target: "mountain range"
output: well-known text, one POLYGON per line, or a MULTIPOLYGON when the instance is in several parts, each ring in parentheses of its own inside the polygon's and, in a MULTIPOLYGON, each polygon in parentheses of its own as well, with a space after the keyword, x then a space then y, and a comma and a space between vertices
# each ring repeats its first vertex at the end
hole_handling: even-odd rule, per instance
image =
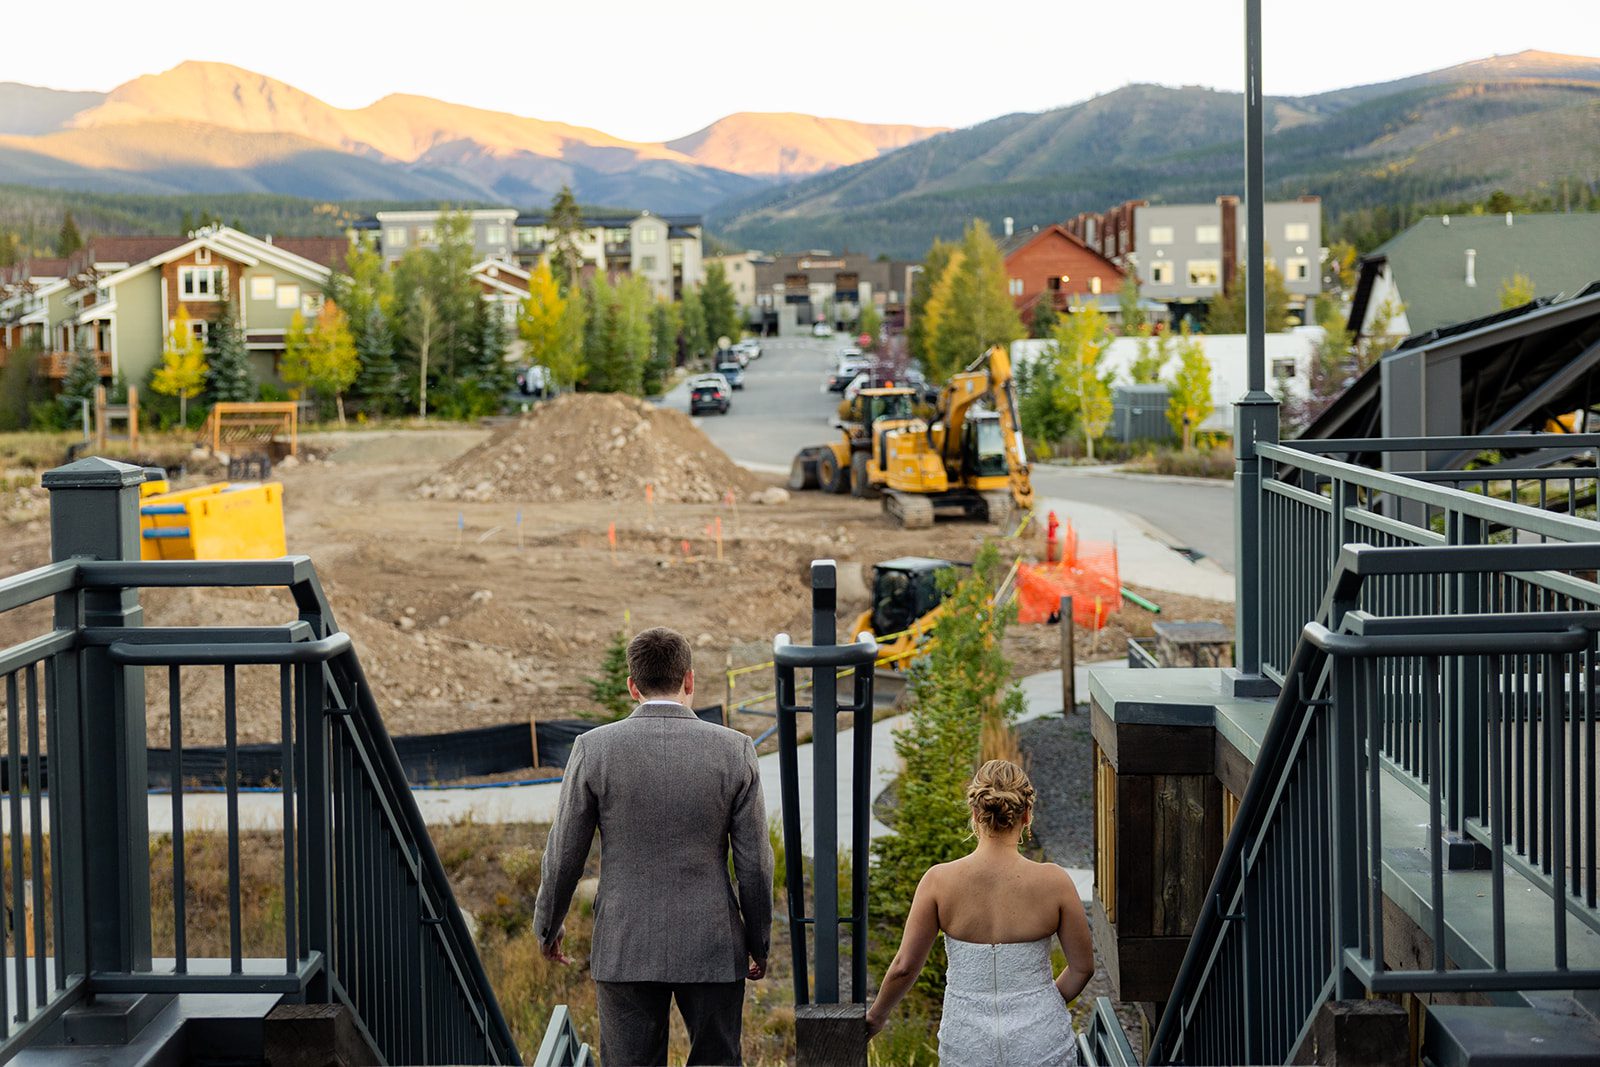
MULTIPOLYGON (((955 237, 972 216, 997 222, 1010 215, 1019 227, 1052 222, 1135 198, 1161 202, 1210 201, 1222 193, 1242 193, 1242 98, 1238 93, 1137 83, 1071 106, 1038 113, 1014 114, 930 138, 874 159, 745 196, 714 209, 707 223, 728 242, 759 248, 853 248, 917 257, 933 237, 955 237)), ((1377 205, 1481 198, 1497 188, 1519 196, 1584 183, 1593 201, 1600 195, 1600 59, 1524 51, 1403 79, 1298 98, 1271 98, 1266 118, 1267 180, 1271 198, 1321 195, 1328 219, 1377 205)))
POLYGON ((537 205, 568 183, 585 202, 671 211, 700 211, 717 202, 785 180, 867 160, 943 130, 905 125, 878 125, 798 114, 737 113, 669 143, 634 142, 582 127, 395 93, 359 109, 340 109, 277 79, 224 64, 190 61, 162 73, 138 77, 106 93, 73 93, 0 82, 0 180, 17 184, 135 193, 278 193, 322 199, 471 200, 537 205))
MULTIPOLYGON (((1205 88, 1134 84, 1062 108, 1006 115, 965 129, 870 124, 791 113, 736 113, 688 135, 663 142, 632 142, 601 131, 407 95, 389 95, 363 108, 341 109, 273 78, 223 64, 190 61, 102 93, 67 92, 0 82, 0 183, 100 194, 271 194, 348 202, 477 202, 539 207, 565 182, 589 205, 707 213, 710 229, 727 244, 771 250, 829 248, 919 257, 932 237, 954 237, 971 217, 1039 225, 1134 198, 1160 202, 1206 201, 1241 190, 1241 96, 1205 88)), ((1274 198, 1321 195, 1328 225, 1363 209, 1481 199, 1494 189, 1585 205, 1600 202, 1600 58, 1522 51, 1391 81, 1305 96, 1270 98, 1267 119, 1268 192, 1274 198)))

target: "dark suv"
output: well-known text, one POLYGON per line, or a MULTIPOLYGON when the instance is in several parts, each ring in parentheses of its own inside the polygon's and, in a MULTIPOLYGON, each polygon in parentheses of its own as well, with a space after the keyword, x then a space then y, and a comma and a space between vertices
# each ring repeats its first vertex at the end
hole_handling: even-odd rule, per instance
POLYGON ((690 398, 689 409, 691 415, 697 415, 707 411, 714 411, 720 414, 728 414, 731 402, 731 389, 726 379, 721 375, 707 375, 694 379, 690 384, 690 398))

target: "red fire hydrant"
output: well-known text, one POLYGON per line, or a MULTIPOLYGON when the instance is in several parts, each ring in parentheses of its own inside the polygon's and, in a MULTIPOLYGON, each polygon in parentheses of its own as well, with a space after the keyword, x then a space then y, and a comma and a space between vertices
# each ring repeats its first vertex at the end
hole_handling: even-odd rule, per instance
POLYGON ((1046 553, 1046 562, 1053 563, 1058 561, 1059 553, 1059 531, 1060 523, 1056 514, 1053 510, 1048 513, 1046 553))

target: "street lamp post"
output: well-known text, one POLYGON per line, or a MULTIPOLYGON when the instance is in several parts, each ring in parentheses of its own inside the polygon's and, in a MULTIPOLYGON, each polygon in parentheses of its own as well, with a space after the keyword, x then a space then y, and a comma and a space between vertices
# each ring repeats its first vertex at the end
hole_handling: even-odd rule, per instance
POLYGON ((1276 686, 1262 674, 1261 627, 1262 572, 1260 514, 1262 464, 1257 445, 1278 442, 1278 402, 1265 390, 1264 182, 1261 0, 1245 0, 1245 139, 1247 393, 1235 403, 1236 507, 1236 666, 1229 672, 1228 685, 1234 696, 1268 696, 1276 693, 1276 686))
POLYGON ((903 317, 903 328, 908 332, 911 322, 912 294, 913 276, 924 271, 924 266, 916 264, 906 266, 905 272, 905 283, 902 298, 904 310, 903 317))

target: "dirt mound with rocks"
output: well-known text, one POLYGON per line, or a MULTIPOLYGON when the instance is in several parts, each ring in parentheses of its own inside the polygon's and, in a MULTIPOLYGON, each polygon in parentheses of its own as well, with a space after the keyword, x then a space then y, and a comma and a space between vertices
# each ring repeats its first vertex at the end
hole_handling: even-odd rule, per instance
POLYGON ((710 503, 722 500, 730 490, 742 497, 763 487, 762 481, 732 461, 680 412, 621 395, 569 393, 547 402, 442 468, 418 488, 423 498, 456 501, 643 500, 646 485, 652 485, 657 502, 710 503))

